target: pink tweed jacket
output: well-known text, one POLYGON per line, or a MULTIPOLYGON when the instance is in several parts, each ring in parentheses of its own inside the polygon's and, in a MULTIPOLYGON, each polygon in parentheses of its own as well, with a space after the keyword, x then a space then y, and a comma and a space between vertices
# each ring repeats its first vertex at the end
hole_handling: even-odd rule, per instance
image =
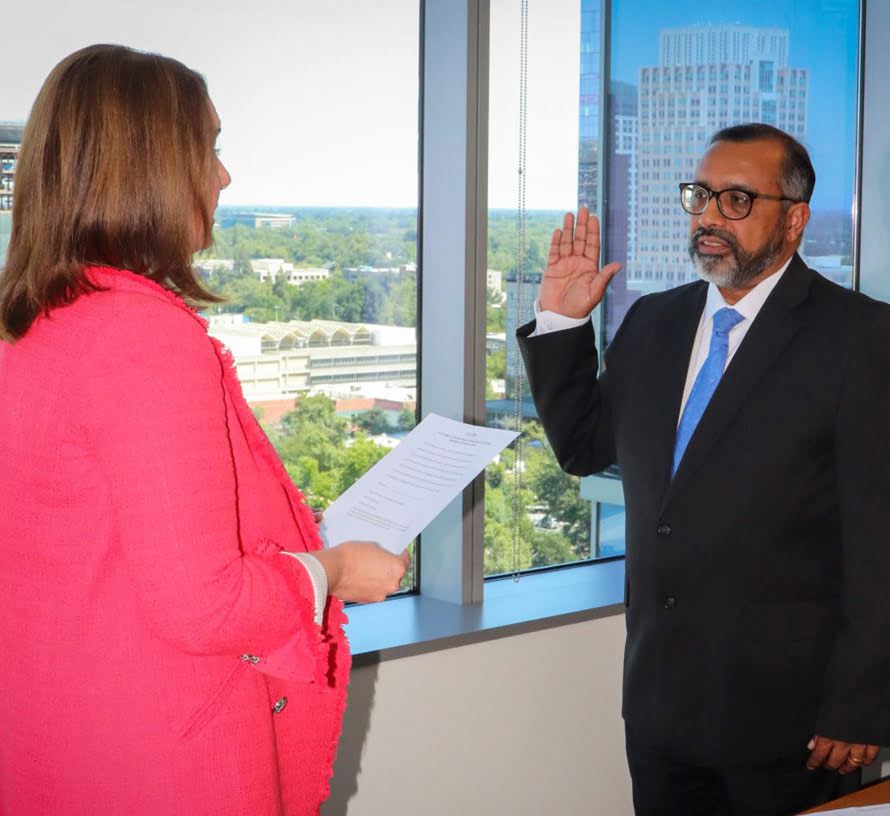
POLYGON ((243 399, 229 353, 207 335, 205 323, 177 297, 149 281, 127 271, 93 268, 88 272, 103 289, 39 319, 20 342, 0 346, 0 580, 0 813, 7 815, 248 816, 315 814, 326 795, 339 734, 350 662, 340 602, 329 600, 322 628, 313 623, 312 587, 301 564, 280 551, 309 551, 321 547, 313 519, 243 399))

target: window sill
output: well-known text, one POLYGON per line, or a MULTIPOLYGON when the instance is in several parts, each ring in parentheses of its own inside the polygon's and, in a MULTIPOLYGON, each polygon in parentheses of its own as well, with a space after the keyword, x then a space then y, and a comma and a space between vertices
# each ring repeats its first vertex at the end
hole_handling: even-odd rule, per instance
POLYGON ((480 604, 459 605, 436 600, 419 595, 392 599, 382 603, 351 607, 347 611, 350 621, 346 628, 356 665, 364 665, 568 624, 623 613, 624 569, 624 558, 523 576, 517 583, 509 577, 486 581, 484 602, 480 604))

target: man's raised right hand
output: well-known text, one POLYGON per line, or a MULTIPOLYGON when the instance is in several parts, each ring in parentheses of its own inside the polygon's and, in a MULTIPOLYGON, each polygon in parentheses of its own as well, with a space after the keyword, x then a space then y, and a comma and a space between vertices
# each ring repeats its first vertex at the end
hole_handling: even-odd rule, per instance
POLYGON ((600 239, 599 221, 595 216, 590 216, 587 207, 581 207, 578 212, 577 225, 571 212, 565 214, 563 230, 555 229, 550 246, 547 266, 542 279, 539 295, 539 308, 574 318, 586 317, 603 299, 608 282, 620 270, 620 263, 611 263, 599 269, 600 239))

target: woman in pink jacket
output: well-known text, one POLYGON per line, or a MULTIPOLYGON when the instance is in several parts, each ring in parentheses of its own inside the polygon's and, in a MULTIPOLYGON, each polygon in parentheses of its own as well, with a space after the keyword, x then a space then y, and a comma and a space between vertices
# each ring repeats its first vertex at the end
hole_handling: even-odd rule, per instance
POLYGON ((219 300, 203 288, 191 268, 191 254, 209 244, 218 193, 231 179, 213 150, 220 124, 201 77, 176 61, 115 46, 93 46, 65 58, 46 79, 27 124, 18 165, 8 263, 0 277, 0 654, 0 813, 153 816, 315 814, 326 795, 342 717, 350 663, 341 600, 377 601, 397 587, 407 562, 365 541, 321 551, 314 519, 243 400, 230 355, 211 337, 193 307, 219 300))

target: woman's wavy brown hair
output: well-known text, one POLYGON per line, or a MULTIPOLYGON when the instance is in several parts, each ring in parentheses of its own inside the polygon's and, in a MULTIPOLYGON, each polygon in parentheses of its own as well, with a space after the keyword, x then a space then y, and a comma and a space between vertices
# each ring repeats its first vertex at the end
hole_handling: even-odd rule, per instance
POLYGON ((221 300, 204 288, 191 266, 199 224, 205 245, 210 243, 213 217, 207 205, 216 136, 205 79, 176 60, 115 45, 94 45, 75 52, 56 66, 43 83, 25 128, 15 176, 12 227, 6 266, 0 275, 0 339, 11 342, 23 337, 38 316, 95 288, 84 273, 84 266, 97 265, 127 269, 151 279, 198 305, 221 300))

